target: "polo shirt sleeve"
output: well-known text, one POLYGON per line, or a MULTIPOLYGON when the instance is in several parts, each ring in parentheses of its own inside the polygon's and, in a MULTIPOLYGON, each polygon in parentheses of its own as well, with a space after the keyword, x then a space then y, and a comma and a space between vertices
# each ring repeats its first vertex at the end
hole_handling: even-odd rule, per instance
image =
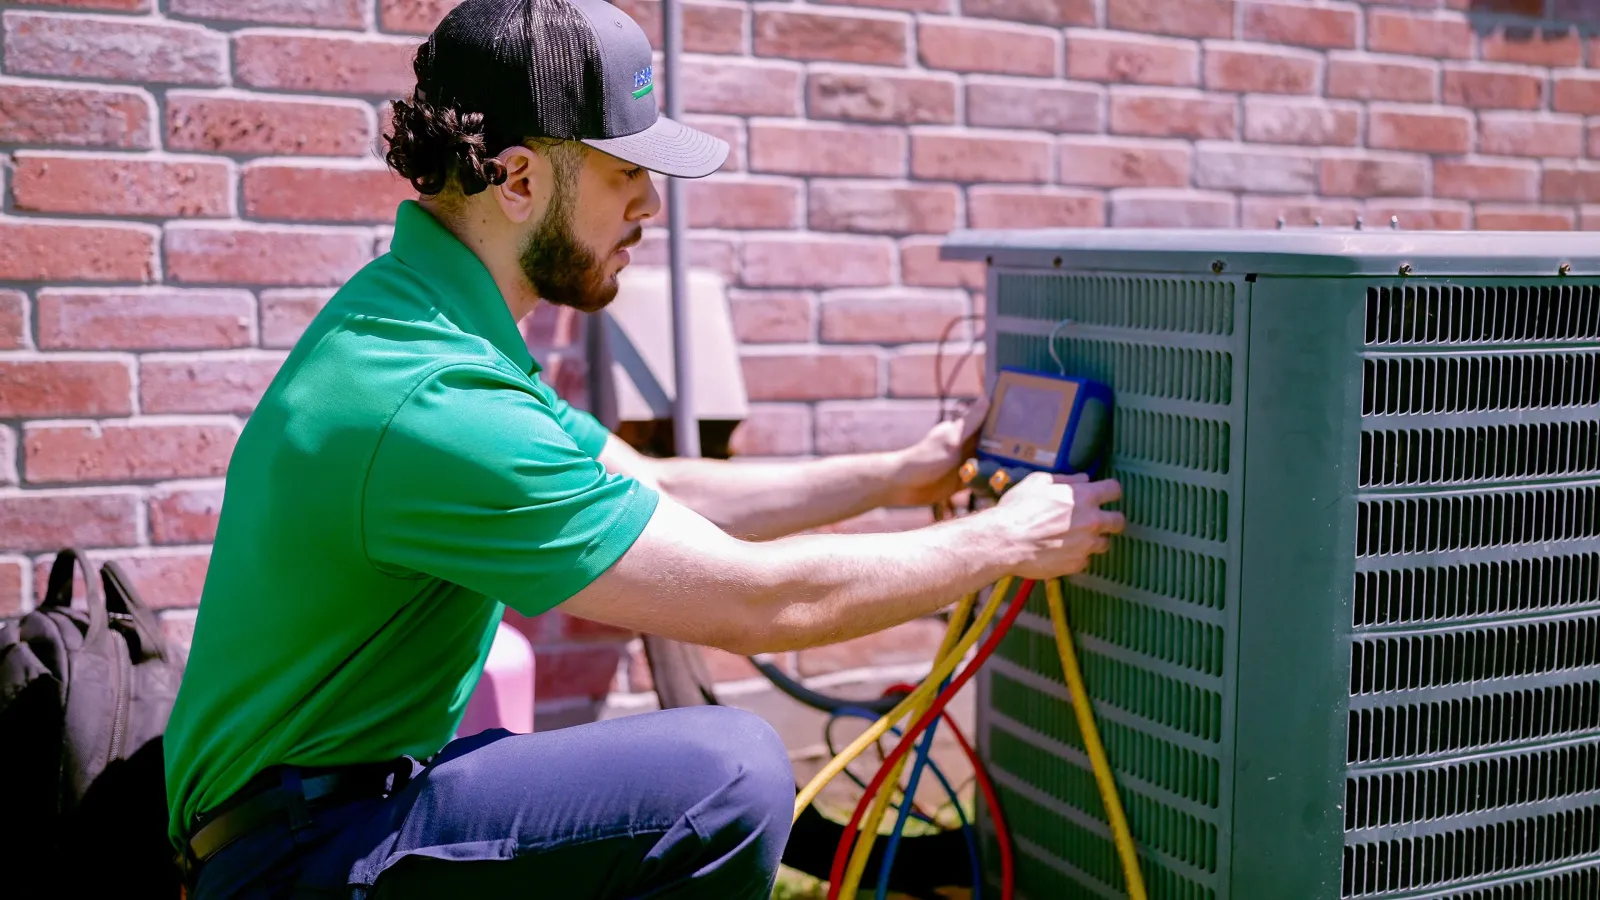
POLYGON ((572 437, 577 446, 591 456, 598 458, 603 450, 610 434, 609 430, 591 414, 573 407, 550 387, 541 382, 539 385, 543 394, 553 408, 558 422, 572 437))
POLYGON ((637 539, 657 507, 657 493, 635 480, 609 472, 569 434, 544 394, 487 366, 454 366, 435 373, 416 388, 393 417, 373 454, 363 498, 363 536, 368 557, 380 570, 399 577, 432 576, 494 598, 527 616, 537 615, 572 597, 622 557, 637 539))

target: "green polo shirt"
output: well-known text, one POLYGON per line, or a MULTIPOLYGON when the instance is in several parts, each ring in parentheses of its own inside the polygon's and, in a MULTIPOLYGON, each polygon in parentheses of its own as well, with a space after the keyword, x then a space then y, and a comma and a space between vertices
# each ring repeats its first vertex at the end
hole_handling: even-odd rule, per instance
POLYGON ((553 608, 589 584, 629 549, 655 510, 657 495, 634 479, 608 474, 597 460, 608 433, 591 415, 573 409, 544 384, 494 281, 475 255, 413 201, 399 207, 391 251, 359 270, 314 319, 261 399, 234 449, 189 662, 165 738, 170 831, 175 841, 192 815, 221 803, 260 770, 276 764, 326 766, 433 755, 452 737, 479 677, 505 605, 531 617, 553 608))

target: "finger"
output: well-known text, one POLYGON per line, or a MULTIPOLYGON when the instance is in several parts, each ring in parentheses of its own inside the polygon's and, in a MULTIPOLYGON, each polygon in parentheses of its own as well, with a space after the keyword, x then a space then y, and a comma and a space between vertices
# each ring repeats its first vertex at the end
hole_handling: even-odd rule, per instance
POLYGON ((1075 499, 1079 503, 1087 505, 1098 506, 1116 502, 1122 499, 1122 491, 1120 483, 1114 480, 1105 480, 1096 482, 1089 482, 1074 488, 1075 499))
POLYGON ((1120 534, 1126 529, 1126 518, 1122 513, 1111 511, 1102 511, 1096 524, 1095 530, 1103 534, 1120 534))
POLYGON ((1109 541, 1106 537, 1101 536, 1094 538, 1090 545, 1090 554, 1103 554, 1107 552, 1110 546, 1109 541))
POLYGON ((1075 473, 1066 475, 1056 475, 1054 481, 1058 484, 1076 484, 1089 482, 1089 476, 1084 473, 1075 473))
POLYGON ((1019 482, 1017 486, 1026 485, 1030 485, 1034 488, 1040 488, 1053 482, 1052 476, 1045 472, 1035 471, 1028 475, 1019 482))

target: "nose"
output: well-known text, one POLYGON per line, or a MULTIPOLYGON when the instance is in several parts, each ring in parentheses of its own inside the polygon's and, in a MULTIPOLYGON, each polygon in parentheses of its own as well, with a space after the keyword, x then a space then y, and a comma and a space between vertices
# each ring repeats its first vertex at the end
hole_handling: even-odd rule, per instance
POLYGON ((661 197, 657 190, 654 177, 647 177, 641 180, 644 185, 644 198, 633 207, 630 221, 636 221, 647 218, 654 218, 659 214, 662 207, 661 197))

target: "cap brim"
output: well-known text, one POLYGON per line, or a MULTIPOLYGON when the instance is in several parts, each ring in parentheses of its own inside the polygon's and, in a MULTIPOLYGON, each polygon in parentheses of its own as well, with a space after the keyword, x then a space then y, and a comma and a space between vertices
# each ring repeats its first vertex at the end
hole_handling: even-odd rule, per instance
POLYGON ((686 178, 700 178, 717 171, 727 158, 730 148, 726 141, 663 116, 659 116, 654 124, 643 131, 617 138, 585 139, 583 143, 623 160, 664 175, 686 178))

